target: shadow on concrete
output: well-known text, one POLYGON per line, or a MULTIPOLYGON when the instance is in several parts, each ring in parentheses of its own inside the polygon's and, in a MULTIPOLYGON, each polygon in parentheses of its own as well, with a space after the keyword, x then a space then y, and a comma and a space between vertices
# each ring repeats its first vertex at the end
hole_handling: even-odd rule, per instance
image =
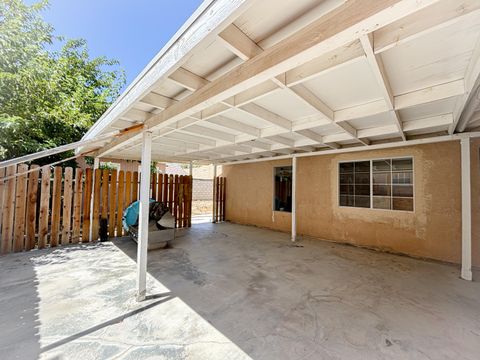
POLYGON ((149 304, 104 322, 91 327, 90 328, 72 335, 41 348, 39 353, 43 353, 51 350, 66 344, 82 337, 85 336, 109 326, 119 323, 132 316, 136 315, 154 307, 158 305, 166 302, 174 298, 170 293, 165 293, 161 294, 157 294, 148 296, 145 300, 160 299, 149 304))

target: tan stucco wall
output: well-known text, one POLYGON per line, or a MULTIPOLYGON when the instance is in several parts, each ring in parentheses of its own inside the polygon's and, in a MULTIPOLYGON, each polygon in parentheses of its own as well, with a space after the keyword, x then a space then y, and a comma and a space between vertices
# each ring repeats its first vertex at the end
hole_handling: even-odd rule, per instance
MULTIPOLYGON (((459 263, 461 254, 461 200, 460 143, 456 141, 391 149, 297 158, 297 233, 329 240, 348 243, 429 258, 459 263), (338 161, 413 156, 414 163, 415 212, 410 212, 338 207, 338 161)), ((233 222, 255 225, 283 231, 290 231, 291 217, 290 213, 272 212, 273 184, 273 166, 291 165, 291 159, 224 166, 223 175, 227 177, 226 218, 233 222)), ((479 140, 472 143, 472 207, 474 265, 480 266, 480 207, 479 140)))

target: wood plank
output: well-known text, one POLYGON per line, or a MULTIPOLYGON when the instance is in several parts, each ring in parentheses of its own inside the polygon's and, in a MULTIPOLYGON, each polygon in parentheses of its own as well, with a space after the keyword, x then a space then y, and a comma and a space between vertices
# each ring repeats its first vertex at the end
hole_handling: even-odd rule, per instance
POLYGON ((71 243, 71 234, 72 214, 73 192, 73 170, 70 166, 64 169, 64 181, 63 202, 62 225, 62 229, 61 244, 63 245, 71 243))
MULTIPOLYGON (((5 181, 2 179, 5 177, 5 173, 6 169, 5 168, 1 168, 0 171, 0 240, 1 238, 2 225, 3 217, 3 210, 5 203, 4 205, 5 189, 5 181)), ((1 243, 1 239, 0 241, 1 243)))
POLYGON ((94 174, 95 180, 94 178, 93 201, 93 205, 92 228, 92 237, 89 241, 97 241, 99 237, 99 231, 100 209, 101 193, 101 189, 102 169, 95 169, 94 174))
POLYGON ((164 174, 163 177, 163 195, 162 200, 165 205, 169 204, 168 203, 168 195, 169 183, 168 185, 169 180, 168 180, 169 178, 167 174, 164 174))
POLYGON ((188 205, 189 199, 188 195, 189 183, 190 176, 184 176, 184 180, 183 185, 184 185, 184 189, 183 198, 184 196, 183 205, 183 227, 188 227, 188 221, 189 211, 188 205))
POLYGON ((103 169, 102 172, 101 198, 101 219, 108 219, 109 200, 108 195, 109 197, 109 183, 110 173, 109 169, 103 169))
POLYGON ((138 171, 134 171, 132 177, 132 202, 134 202, 138 200, 138 193, 139 179, 139 175, 138 171))
POLYGON ((217 177, 216 186, 216 222, 220 221, 219 220, 219 210, 220 190, 220 177, 217 177))
POLYGON ((178 215, 179 217, 178 210, 178 204, 179 184, 179 176, 177 173, 174 177, 173 196, 173 209, 174 209, 173 213, 175 217, 176 222, 175 220, 176 227, 178 227, 178 219, 179 221, 178 215))
POLYGON ((172 174, 170 174, 168 178, 168 206, 172 215, 175 215, 173 205, 174 186, 174 178, 172 174))
POLYGON ((178 218, 177 225, 179 228, 183 227, 183 222, 184 216, 183 212, 184 194, 184 177, 182 174, 178 179, 179 182, 177 186, 178 186, 178 191, 177 195, 178 199, 177 201, 177 205, 178 211, 177 209, 178 218))
MULTIPOLYGON (((2 254, 6 254, 12 251, 13 247, 13 237, 14 219, 15 199, 16 177, 5 180, 5 190, 6 192, 4 200, 5 204, 3 214, 2 250, 1 250, 2 254)), ((6 173, 6 177, 15 175, 17 167, 16 165, 12 165, 7 168, 6 173)))
POLYGON ((127 171, 125 177, 126 175, 125 192, 125 207, 128 207, 132 202, 132 173, 129 171, 127 171))
MULTIPOLYGON (((116 198, 117 194, 117 170, 112 170, 110 180, 110 193, 109 200, 110 204, 109 208, 108 221, 109 237, 111 238, 115 236, 115 222, 116 218, 117 200, 116 198)), ((118 211, 121 212, 121 208, 118 208, 118 211)))
MULTIPOLYGON (((25 174, 17 176, 15 196, 15 214, 14 233, 14 237, 13 252, 20 252, 24 250, 25 232, 26 201, 27 189, 27 176, 28 175, 25 174)), ((20 164, 17 169, 17 173, 23 173, 29 170, 27 164, 20 164)))
POLYGON ((219 221, 222 221, 223 217, 223 177, 220 177, 219 180, 219 207, 218 205, 219 211, 219 221))
POLYGON ((163 197, 163 176, 160 172, 158 175, 157 193, 157 197, 156 200, 160 202, 162 201, 163 197))
POLYGON ((83 193, 83 214, 82 239, 82 243, 93 241, 90 237, 90 228, 91 222, 90 218, 91 214, 91 207, 92 195, 93 171, 90 167, 85 170, 85 190, 83 193))
POLYGON ((191 227, 192 221, 192 209, 193 191, 193 176, 190 176, 189 189, 189 218, 188 227, 191 227))
POLYGON ((28 183, 27 199, 26 222, 26 231, 25 250, 30 250, 35 247, 36 233, 37 207, 38 193, 38 189, 39 171, 40 167, 37 165, 31 165, 30 169, 38 169, 30 173, 29 172, 28 183))
POLYGON ((83 178, 83 170, 80 168, 76 168, 75 175, 74 191, 73 214, 72 239, 71 243, 77 243, 80 241, 81 223, 81 215, 82 199, 83 181, 82 176, 83 178))
POLYGON ((38 248, 40 249, 45 248, 48 241, 49 210, 50 203, 51 171, 49 166, 42 166, 41 173, 41 181, 40 202, 39 215, 38 248))
POLYGON ((226 184, 227 178, 224 177, 223 179, 223 183, 222 200, 222 221, 225 221, 226 217, 226 184))
POLYGON ((125 173, 122 169, 118 174, 118 182, 117 189, 118 195, 117 208, 116 231, 116 236, 119 237, 123 236, 123 230, 122 221, 123 211, 125 207, 124 203, 125 185, 124 183, 125 179, 125 173))
POLYGON ((61 209, 62 177, 62 167, 58 166, 54 168, 53 190, 52 199, 51 229, 50 244, 51 247, 55 247, 59 244, 60 230, 61 209))
POLYGON ((152 173, 151 176, 151 198, 156 199, 157 197, 157 175, 156 173, 152 173))

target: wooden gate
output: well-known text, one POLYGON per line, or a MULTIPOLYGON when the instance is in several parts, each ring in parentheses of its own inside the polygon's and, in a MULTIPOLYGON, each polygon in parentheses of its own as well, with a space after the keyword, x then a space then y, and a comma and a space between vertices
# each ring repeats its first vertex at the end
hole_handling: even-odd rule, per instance
POLYGON ((226 178, 218 176, 214 179, 213 186, 214 187, 213 192, 214 196, 213 219, 214 223, 221 221, 225 221, 225 210, 226 188, 226 178))
MULTIPOLYGON (((41 167, 34 165, 29 166, 23 164, 0 169, 0 253, 4 254, 37 248, 53 247, 73 243, 97 241, 101 218, 108 220, 108 234, 111 238, 123 236, 122 217, 124 208, 139 198, 139 172, 93 169, 77 169, 57 167, 52 170, 49 166, 41 167)), ((192 178, 188 176, 161 174, 151 174, 151 183, 150 194, 153 199, 167 203, 176 219, 176 227, 191 227, 192 178)))

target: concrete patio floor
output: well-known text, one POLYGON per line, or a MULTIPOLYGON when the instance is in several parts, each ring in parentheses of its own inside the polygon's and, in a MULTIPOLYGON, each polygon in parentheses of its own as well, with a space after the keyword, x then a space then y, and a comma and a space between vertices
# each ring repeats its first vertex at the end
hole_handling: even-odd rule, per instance
POLYGON ((8 359, 196 359, 478 359, 480 352, 480 283, 460 280, 457 267, 315 240, 303 240, 293 247, 287 234, 257 228, 226 224, 202 224, 181 232, 173 248, 149 252, 149 299, 141 304, 134 301, 136 244, 127 239, 101 244, 77 245, 0 257, 0 358, 8 359))

